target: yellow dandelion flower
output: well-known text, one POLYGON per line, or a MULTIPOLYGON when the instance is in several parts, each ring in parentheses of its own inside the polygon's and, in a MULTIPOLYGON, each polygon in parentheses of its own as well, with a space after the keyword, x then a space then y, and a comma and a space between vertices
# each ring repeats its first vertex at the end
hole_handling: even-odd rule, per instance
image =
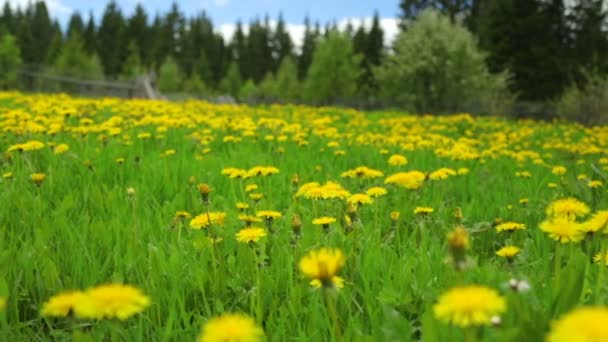
POLYGON ((521 223, 513 222, 503 222, 498 224, 495 228, 497 232, 504 232, 502 231, 512 232, 516 230, 524 230, 526 229, 526 225, 521 223))
POLYGON ((594 257, 593 256, 593 261, 598 264, 602 264, 602 263, 606 266, 608 266, 608 252, 604 252, 606 253, 596 253, 594 257))
POLYGON ((411 190, 415 190, 421 187, 426 179, 426 175, 422 172, 418 171, 411 171, 407 172, 402 172, 394 174, 386 178, 384 184, 394 184, 405 188, 411 190))
POLYGON ((594 189, 598 188, 603 187, 603 182, 599 180, 590 180, 587 184, 588 187, 594 189))
POLYGON ((252 318, 241 314, 227 314, 211 319, 203 326, 202 331, 198 339, 198 342, 257 342, 262 341, 264 334, 263 330, 258 326, 252 318))
POLYGON ((334 249, 323 248, 315 251, 312 251, 301 259, 299 265, 302 272, 306 276, 312 280, 317 280, 325 287, 335 286, 333 279, 344 265, 345 263, 345 258, 340 249, 334 249))
POLYGON ((493 317, 500 315, 506 311, 506 301, 494 290, 485 286, 475 285, 452 288, 440 296, 438 303, 434 305, 433 310, 435 315, 438 319, 447 323, 462 327, 478 325, 487 325, 491 323, 493 317))
MULTIPOLYGON (((341 277, 337 276, 333 276, 331 280, 331 284, 336 288, 341 290, 344 286, 344 279, 341 277)), ((312 279, 309 284, 313 287, 316 288, 320 288, 323 286, 322 282, 318 279, 312 279)))
POLYGON ((193 229, 200 229, 207 228, 210 224, 214 224, 223 225, 226 217, 226 213, 222 212, 211 212, 207 213, 203 213, 193 218, 190 222, 190 227, 193 229))
POLYGON ((240 209, 238 210, 243 211, 249 208, 250 207, 249 204, 242 202, 237 202, 236 205, 237 209, 240 209))
POLYGON ((44 181, 46 179, 46 175, 43 173, 33 173, 35 174, 31 174, 30 178, 37 186, 41 186, 41 185, 44 181))
POLYGON ((553 202, 548 206, 546 212, 547 216, 552 217, 565 217, 572 220, 577 217, 581 217, 587 215, 590 211, 589 207, 584 203, 576 199, 572 198, 566 198, 564 199, 560 199, 553 202))
POLYGON ((332 223, 336 222, 336 218, 332 217, 320 217, 315 219, 311 222, 315 225, 328 225, 332 223))
POLYGON ((404 156, 399 154, 395 154, 391 156, 390 156, 388 160, 389 165, 396 166, 401 166, 407 164, 407 158, 404 156))
POLYGON ((111 319, 116 318, 120 320, 125 320, 134 315, 141 312, 150 305, 150 299, 145 295, 139 289, 129 285, 115 284, 108 284, 95 287, 86 291, 82 297, 80 297, 81 301, 75 305, 74 310, 77 317, 89 319, 111 319))
POLYGON ((183 219, 190 218, 191 216, 191 214, 186 211, 177 211, 174 217, 176 218, 183 219))
POLYGON ((383 173, 379 170, 373 169, 365 166, 361 166, 347 171, 346 171, 341 174, 341 177, 346 178, 373 178, 382 177, 383 173))
POLYGON ((12 172, 7 172, 2 174, 2 178, 5 179, 9 180, 13 178, 14 178, 14 176, 12 172))
POLYGON ((581 241, 584 237, 581 224, 572 221, 567 218, 562 216, 563 217, 557 217, 550 220, 545 221, 540 224, 540 229, 545 232, 549 234, 549 237, 557 241, 562 243, 577 242, 581 241))
POLYGON ((551 329, 547 337, 547 342, 573 342, 578 341, 582 342, 603 341, 608 341, 608 314, 608 308, 604 307, 580 307, 566 314, 551 324, 551 329))
POLYGON ((265 229, 261 228, 253 227, 249 227, 240 230, 239 232, 235 234, 237 241, 244 243, 258 242, 261 238, 267 236, 265 229))
POLYGON ((376 186, 369 189, 365 192, 368 196, 373 197, 379 197, 387 194, 388 192, 385 188, 376 186))
POLYGON ((608 227, 608 210, 602 210, 595 213, 591 218, 586 221, 582 223, 582 231, 586 233, 595 233, 599 231, 604 230, 608 227))
POLYGON ((422 216, 427 215, 435 211, 434 210, 434 209, 430 207, 416 207, 413 212, 414 212, 415 215, 420 215, 422 216))
POLYGON ((256 184, 248 184, 250 185, 246 185, 245 190, 248 193, 254 191, 258 189, 258 185, 256 184))
POLYGON ((455 175, 458 173, 454 170, 449 168, 441 168, 435 171, 434 171, 429 174, 429 179, 434 180, 442 180, 446 179, 451 176, 455 175))
POLYGON ((82 302, 83 300, 84 293, 80 291, 68 291, 66 292, 60 293, 52 297, 46 302, 44 304, 41 310, 41 315, 44 316, 60 317, 64 317, 70 314, 74 311, 75 306, 82 302))
POLYGON ((60 144, 56 146, 55 147, 53 150, 54 154, 62 154, 68 151, 69 150, 69 146, 66 144, 60 144))
POLYGON ((271 220, 282 217, 282 215, 280 212, 276 211, 263 210, 261 211, 257 211, 256 214, 257 217, 262 217, 268 220, 271 220))
POLYGON ((567 169, 563 166, 557 166, 553 167, 551 172, 555 175, 562 176, 560 175, 564 175, 567 171, 567 169))
POLYGON ((263 198, 263 194, 261 193, 250 193, 249 196, 249 198, 255 201, 258 201, 262 199, 263 198))
POLYGON ((357 193, 359 194, 354 194, 347 198, 347 203, 355 205, 368 204, 369 204, 373 203, 373 199, 368 195, 367 194, 357 193))
POLYGON ((390 218, 392 221, 396 221, 399 220, 400 216, 400 212, 398 211, 392 211, 390 214, 390 218))
POLYGON ((242 214, 238 216, 238 219, 244 222, 248 225, 252 224, 253 223, 257 223, 262 222, 262 219, 258 217, 249 215, 242 214))
POLYGON ((496 255, 505 258, 509 260, 512 260, 516 255, 520 253, 521 249, 519 247, 508 245, 510 246, 505 246, 500 249, 496 252, 496 255))

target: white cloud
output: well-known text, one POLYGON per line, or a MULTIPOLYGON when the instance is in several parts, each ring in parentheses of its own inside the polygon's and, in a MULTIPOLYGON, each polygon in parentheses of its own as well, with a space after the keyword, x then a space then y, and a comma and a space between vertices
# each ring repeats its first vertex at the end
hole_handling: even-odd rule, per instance
MULTIPOLYGON (((390 46, 396 37, 399 31, 397 18, 380 18, 380 24, 383 29, 385 45, 390 46)), ((337 22, 338 27, 341 31, 345 29, 349 21, 355 30, 359 28, 362 24, 368 31, 372 27, 373 17, 367 17, 365 18, 343 18, 337 22)), ((301 24, 295 24, 287 23, 286 27, 292 39, 297 46, 301 46, 305 31, 305 25, 301 24)), ((229 41, 231 40, 236 29, 236 24, 229 23, 219 25, 217 30, 225 39, 229 41)), ((270 25, 273 29, 276 27, 277 21, 270 20, 270 25)), ((248 33, 248 24, 243 24, 243 30, 248 33)))
POLYGON ((214 0, 214 2, 215 6, 219 7, 223 7, 228 5, 230 2, 230 0, 214 0))
MULTIPOLYGON (((50 13, 50 16, 53 17, 68 15, 72 13, 73 9, 68 6, 64 4, 59 0, 44 0, 50 13)), ((25 9, 28 5, 32 3, 32 0, 8 0, 9 3, 13 8, 17 7, 23 9, 25 9)))

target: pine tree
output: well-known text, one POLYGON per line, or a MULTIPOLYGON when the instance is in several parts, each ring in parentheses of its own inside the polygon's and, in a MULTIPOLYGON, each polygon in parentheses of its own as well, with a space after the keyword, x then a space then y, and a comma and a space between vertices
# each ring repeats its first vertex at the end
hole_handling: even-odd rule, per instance
POLYGON ((83 33, 84 49, 89 55, 96 54, 97 52, 97 34, 95 22, 92 12, 91 14, 90 12, 88 21, 83 33))
POLYGON ((120 74, 122 63, 127 56, 127 51, 128 43, 126 40, 126 26, 124 18, 116 2, 112 0, 107 6, 104 12, 98 33, 98 51, 106 76, 112 77, 116 77, 120 74))
POLYGON ((241 21, 237 21, 236 28, 232 38, 231 43, 232 60, 236 62, 239 66, 239 70, 243 79, 247 79, 249 75, 245 74, 249 69, 249 65, 247 45, 247 39, 243 30, 243 26, 241 21))
POLYGON ((18 82, 18 71, 21 65, 20 51, 15 37, 10 34, 4 34, 0 39, 0 89, 4 90, 14 88, 18 82))
POLYGON ((79 78, 90 79, 103 79, 103 69, 97 55, 90 56, 85 52, 83 42, 81 38, 78 34, 73 34, 65 44, 60 54, 53 65, 53 70, 63 75, 79 78))
POLYGON ((42 64, 47 60, 47 56, 53 36, 53 31, 52 24, 46 4, 42 1, 38 1, 33 6, 33 15, 31 19, 30 26, 32 37, 31 54, 29 62, 37 64, 42 64))
POLYGON ((220 83, 220 90, 232 96, 236 99, 240 99, 239 98, 241 87, 241 82, 242 84, 239 68, 237 63, 233 61, 228 69, 228 71, 225 76, 220 83))
MULTIPOLYGON (((46 65, 53 65, 56 60, 61 53, 63 47, 64 41, 60 26, 58 22, 53 22, 53 35, 47 56, 47 60, 45 62, 46 65)), ((76 32, 72 35, 77 34, 76 32)))
POLYGON ((301 52, 298 59, 298 77, 301 81, 305 78, 309 68, 312 61, 312 57, 314 53, 318 36, 318 25, 316 33, 311 27, 309 17, 306 17, 304 22, 305 28, 304 36, 302 43, 301 52))
POLYGON ((570 19, 572 23, 574 40, 573 43, 573 55, 574 63, 580 68, 575 73, 575 77, 578 82, 584 81, 585 77, 584 72, 593 72, 603 74, 608 72, 608 29, 606 25, 607 21, 607 13, 605 7, 605 1, 599 0, 576 0, 571 15, 570 19))
POLYGON ((272 54, 274 58, 273 72, 276 72, 281 64, 281 63, 285 57, 292 56, 293 52, 294 45, 291 38, 282 15, 280 13, 275 31, 273 35, 273 40, 272 45, 273 49, 272 54))
POLYGON ((132 16, 128 19, 127 32, 128 39, 134 43, 138 48, 139 58, 143 66, 152 67, 153 63, 151 51, 154 37, 151 34, 148 24, 148 16, 143 6, 139 3, 138 3, 132 16))
POLYGON ((8 1, 5 1, 0 18, 0 25, 4 27, 9 34, 13 35, 14 39, 18 31, 17 23, 13 13, 13 9, 8 1))
POLYGON ((425 9, 434 9, 448 16, 453 22, 460 16, 467 16, 470 12, 474 5, 475 0, 401 0, 400 5, 399 6, 402 12, 401 16, 402 22, 402 27, 406 27, 410 23, 425 9))
POLYGON ((84 35, 85 25, 83 20, 79 12, 75 11, 71 16, 68 23, 67 34, 68 38, 75 34, 77 34, 81 37, 85 36, 84 35))

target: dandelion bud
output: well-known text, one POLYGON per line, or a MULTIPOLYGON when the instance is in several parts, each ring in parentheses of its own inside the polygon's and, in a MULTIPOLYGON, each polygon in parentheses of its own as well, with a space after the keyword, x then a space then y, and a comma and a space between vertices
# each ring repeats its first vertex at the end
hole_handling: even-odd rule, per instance
POLYGON ((463 226, 457 227, 451 232, 447 236, 449 247, 455 267, 460 271, 464 266, 466 254, 466 250, 468 249, 470 244, 469 239, 469 235, 467 231, 463 226))
POLYGON ((196 182, 197 181, 195 176, 190 176, 188 180, 188 181, 190 185, 194 185, 196 182))
POLYGON ((301 235, 301 230, 302 222, 300 217, 298 214, 294 214, 291 221, 291 225, 293 232, 296 237, 300 237, 301 235))
POLYGON ((35 173, 30 176, 32 181, 34 182, 36 186, 40 187, 44 181, 46 177, 47 176, 43 173, 35 173))
POLYGON ((399 220, 400 216, 400 212, 398 211, 393 211, 390 213, 390 217, 391 221, 395 222, 399 220))
POLYGON ((129 187, 128 189, 127 187, 127 195, 131 198, 133 198, 135 196, 136 192, 134 188, 133 187, 129 187))
POLYGON ((211 190, 208 184, 204 183, 200 183, 202 184, 198 184, 197 188, 201 196, 202 202, 205 205, 209 204, 209 195, 211 191, 211 190))
POLYGON ((454 218, 457 222, 461 222, 463 218, 463 216, 462 211, 460 207, 456 207, 454 213, 454 218))

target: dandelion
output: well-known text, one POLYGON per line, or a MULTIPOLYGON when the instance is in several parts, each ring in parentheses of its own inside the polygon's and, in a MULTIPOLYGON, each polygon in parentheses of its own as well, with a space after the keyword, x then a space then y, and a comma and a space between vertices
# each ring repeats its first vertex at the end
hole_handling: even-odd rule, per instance
POLYGON ((495 228, 497 232, 513 232, 517 230, 524 230, 526 229, 526 225, 521 223, 513 222, 510 221, 506 222, 502 222, 496 225, 495 228))
POLYGON ((588 187, 592 189, 596 189, 602 187, 603 187, 603 182, 599 180, 590 180, 587 184, 588 187))
POLYGON ((463 217, 462 211, 460 207, 456 207, 454 211, 454 219, 458 222, 462 221, 463 217))
POLYGON ((577 217, 581 217, 587 215, 590 211, 589 207, 584 203, 576 199, 572 198, 567 198, 563 199, 560 199, 553 202, 548 206, 546 212, 547 216, 552 217, 565 217, 571 220, 575 219, 577 217))
POLYGON ((549 220, 545 221, 540 224, 540 229, 545 232, 549 234, 549 237, 561 243, 577 242, 581 241, 584 237, 582 228, 581 224, 574 222, 563 216, 549 220))
POLYGON ((454 229, 448 233, 447 237, 448 243, 449 248, 455 268, 459 270, 464 268, 465 264, 466 251, 469 249, 470 243, 469 239, 469 235, 467 231, 464 227, 460 226, 454 229))
POLYGON ((437 170, 430 173, 428 177, 431 180, 442 180, 446 179, 450 176, 456 175, 458 173, 454 170, 449 168, 441 168, 437 170))
POLYGON ((250 193, 249 196, 249 198, 256 202, 258 202, 263 198, 263 194, 259 193, 250 193))
POLYGON ((141 312, 150 305, 150 299, 138 289, 130 285, 114 284, 108 284, 95 287, 86 291, 83 296, 77 298, 81 301, 74 306, 75 315, 81 318, 92 319, 111 319, 116 318, 120 320, 125 320, 136 314, 141 312))
POLYGON ((390 212, 390 217, 391 221, 398 221, 400 217, 400 212, 398 211, 394 211, 390 212))
POLYGON ((190 227, 197 230, 209 227, 209 225, 214 224, 223 225, 226 217, 226 213, 222 212, 209 212, 207 213, 203 213, 193 218, 190 222, 190 227))
POLYGON ((128 196, 130 197, 128 198, 133 198, 135 196, 136 192, 136 190, 132 187, 128 187, 126 191, 128 196))
POLYGON ((300 260, 300 269, 302 273, 313 281, 319 282, 324 287, 337 287, 338 283, 342 282, 341 278, 337 279, 337 274, 344 265, 345 263, 345 258, 340 249, 333 249, 324 248, 311 252, 300 260))
POLYGON ((394 174, 386 178, 384 182, 386 184, 394 184, 405 188, 411 190, 415 190, 421 187, 426 179, 426 175, 419 171, 411 171, 407 172, 402 172, 394 174))
POLYGON ((256 214, 257 217, 262 217, 266 219, 271 221, 274 219, 282 217, 282 215, 280 212, 276 211, 273 211, 263 210, 261 211, 257 211, 256 214))
POLYGON ((191 214, 185 211, 177 211, 174 217, 183 220, 191 217, 191 214))
POLYGON ((373 203, 373 199, 368 195, 367 194, 357 193, 359 194, 354 194, 347 198, 347 203, 349 204, 356 205, 369 204, 373 203))
POLYGON ((508 245, 510 246, 505 246, 500 249, 496 252, 496 255, 507 259, 507 260, 510 264, 514 259, 516 255, 520 253, 521 249, 519 247, 508 245))
POLYGON ((256 223, 262 222, 262 219, 258 217, 244 214, 242 214, 238 216, 238 219, 244 222, 246 226, 250 226, 251 224, 256 223))
POLYGON ((83 301, 84 293, 80 291, 65 291, 67 292, 60 293, 52 297, 46 302, 44 304, 41 310, 41 315, 47 317, 65 317, 73 313, 75 306, 83 301))
POLYGON ((7 173, 3 173, 2 176, 3 179, 10 180, 14 178, 14 176, 12 172, 5 172, 7 173))
POLYGON ((608 252, 599 252, 601 253, 596 253, 594 257, 593 258, 594 263, 601 264, 603 263, 606 266, 608 266, 608 252))
POLYGON ((301 232, 302 222, 300 217, 298 214, 294 214, 292 218, 291 223, 292 230, 296 238, 298 238, 301 236, 301 232))
POLYGON ((362 178, 364 179, 382 177, 384 174, 379 170, 373 169, 365 166, 362 166, 346 171, 341 174, 341 177, 346 178, 362 178))
POLYGON ((115 162, 120 165, 121 165, 125 163, 125 158, 121 157, 117 158, 116 157, 115 162))
POLYGON ((388 160, 389 165, 396 166, 401 166, 407 164, 407 159, 405 156, 397 154, 393 154, 395 155, 391 155, 388 160))
POLYGON ((251 318, 242 314, 224 314, 224 315, 210 319, 203 327, 197 342, 260 342, 264 337, 264 333, 262 329, 256 325, 255 321, 251 318))
POLYGON ((267 236, 265 229, 261 228, 253 227, 249 227, 247 228, 242 229, 237 233, 235 234, 237 241, 244 243, 248 243, 257 242, 263 237, 267 236))
POLYGON ((372 187, 365 192, 365 194, 371 197, 379 197, 387 194, 388 192, 385 188, 381 187, 372 187))
POLYGON ((608 314, 608 308, 604 307, 589 307, 578 308, 564 315, 556 321, 552 322, 550 331, 547 337, 547 342, 602 341, 608 341, 608 314))
POLYGON ((209 195, 212 190, 211 189, 209 185, 205 183, 202 183, 197 185, 197 188, 201 196, 202 203, 205 205, 209 204, 209 195))
POLYGON ((242 212, 249 208, 250 207, 249 204, 242 202, 237 202, 236 204, 236 208, 240 211, 242 212))
POLYGON ((438 303, 434 305, 433 309, 435 316, 441 321, 461 327, 466 327, 480 325, 487 325, 491 324, 493 317, 500 315, 506 311, 506 301, 494 290, 485 286, 475 285, 469 285, 450 289, 439 297, 438 303))
POLYGON ((415 215, 424 216, 425 216, 435 211, 434 210, 434 209, 430 207, 416 207, 413 212, 414 212, 415 215))
POLYGON ((248 184, 247 186, 246 184, 245 191, 248 193, 254 191, 258 189, 258 185, 256 184, 248 184))
POLYGON ((588 234, 593 234, 599 231, 604 230, 608 227, 608 210, 602 210, 595 213, 591 218, 586 221, 582 223, 582 231, 588 234))
POLYGON ((46 178, 46 175, 43 173, 34 173, 33 175, 32 173, 30 177, 33 182, 34 182, 36 186, 40 187, 46 178))
POLYGON ((53 150, 54 154, 58 154, 56 155, 62 154, 68 151, 69 150, 69 146, 66 144, 60 144, 56 146, 55 147, 53 150))
POLYGON ((329 227, 331 223, 333 223, 337 221, 336 218, 332 217, 320 217, 315 219, 311 222, 315 225, 321 225, 326 233, 329 231, 329 227))
POLYGON ((551 172, 555 175, 562 176, 560 175, 564 175, 567 171, 567 169, 563 166, 557 166, 553 167, 551 172))

